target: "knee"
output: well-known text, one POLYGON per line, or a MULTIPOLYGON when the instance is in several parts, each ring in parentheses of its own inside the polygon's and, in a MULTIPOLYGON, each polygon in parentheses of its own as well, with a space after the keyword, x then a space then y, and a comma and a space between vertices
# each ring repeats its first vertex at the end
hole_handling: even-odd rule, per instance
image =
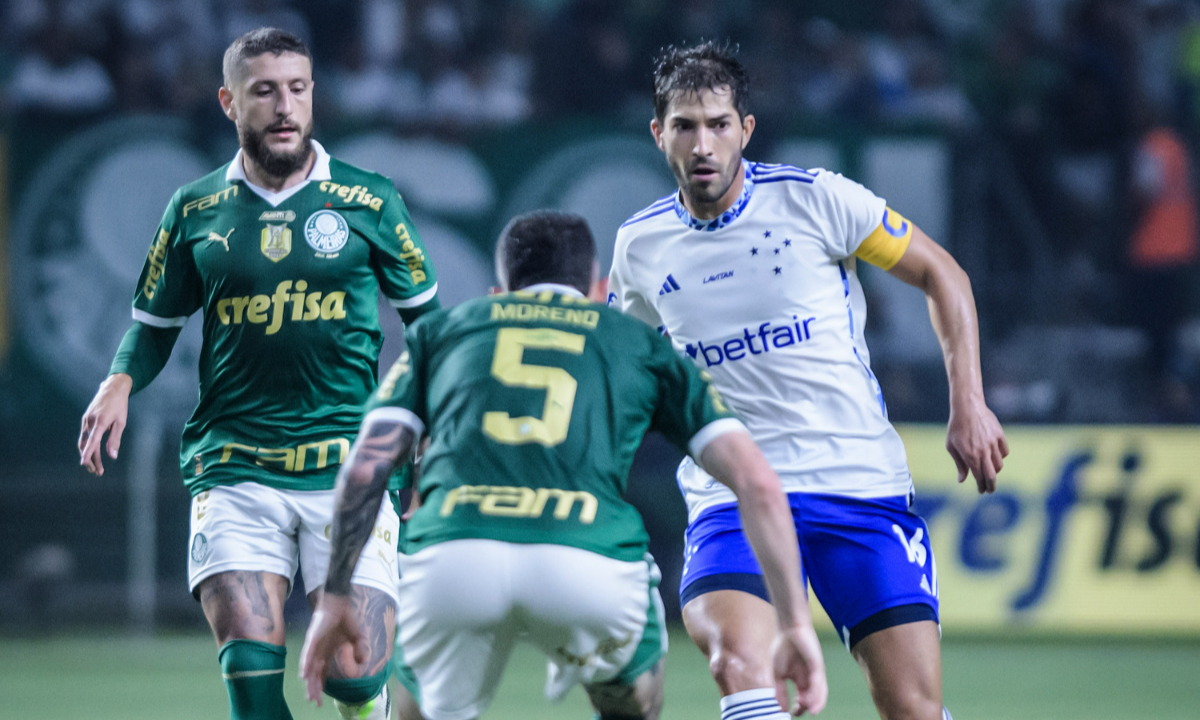
POLYGON ((747 643, 732 643, 723 641, 712 646, 709 662, 710 671, 723 696, 747 690, 774 686, 773 677, 767 664, 768 652, 747 643))
POLYGON ((943 706, 941 698, 917 691, 886 698, 880 698, 877 704, 882 720, 943 720, 943 706))

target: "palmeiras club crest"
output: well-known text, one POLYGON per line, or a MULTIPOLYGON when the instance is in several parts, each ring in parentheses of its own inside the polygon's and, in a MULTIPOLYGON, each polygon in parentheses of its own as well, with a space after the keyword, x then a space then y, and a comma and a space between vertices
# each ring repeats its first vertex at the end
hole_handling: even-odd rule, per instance
POLYGON ((317 252, 329 254, 338 252, 346 245, 349 235, 348 225, 343 217, 337 212, 330 210, 320 210, 309 217, 304 226, 305 237, 308 244, 317 252))

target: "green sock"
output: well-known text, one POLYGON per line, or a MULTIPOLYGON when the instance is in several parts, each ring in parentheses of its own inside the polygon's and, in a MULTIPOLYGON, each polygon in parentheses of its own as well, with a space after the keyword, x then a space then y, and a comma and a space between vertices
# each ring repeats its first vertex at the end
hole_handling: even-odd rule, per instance
POLYGON ((230 641, 221 648, 218 655, 230 699, 230 720, 293 720, 283 696, 283 676, 285 669, 286 647, 257 641, 240 639, 230 641))
POLYGON ((385 685, 390 674, 390 663, 380 672, 374 675, 358 679, 344 679, 326 678, 324 689, 325 693, 336 700, 349 705, 361 705, 377 696, 385 685))

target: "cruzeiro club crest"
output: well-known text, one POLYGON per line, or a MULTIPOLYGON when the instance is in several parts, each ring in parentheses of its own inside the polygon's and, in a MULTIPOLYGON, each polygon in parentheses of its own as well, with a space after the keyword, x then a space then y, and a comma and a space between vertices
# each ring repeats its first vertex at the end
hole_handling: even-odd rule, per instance
POLYGON ((330 254, 339 252, 347 243, 349 236, 349 231, 347 223, 339 213, 331 210, 320 210, 309 217, 304 226, 305 237, 309 245, 320 253, 330 254))
POLYGON ((261 235, 261 252, 269 259, 274 262, 278 262, 289 254, 291 250, 292 233, 287 224, 273 225, 268 223, 263 229, 261 235))

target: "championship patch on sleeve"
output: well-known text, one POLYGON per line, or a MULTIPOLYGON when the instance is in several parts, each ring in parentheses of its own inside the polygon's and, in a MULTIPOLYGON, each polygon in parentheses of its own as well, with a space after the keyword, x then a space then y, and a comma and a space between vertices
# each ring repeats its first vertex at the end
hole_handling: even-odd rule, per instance
POLYGON ((913 227, 911 222, 892 209, 885 208, 881 224, 863 241, 855 252, 855 256, 884 270, 889 270, 901 259, 911 240, 913 227))

